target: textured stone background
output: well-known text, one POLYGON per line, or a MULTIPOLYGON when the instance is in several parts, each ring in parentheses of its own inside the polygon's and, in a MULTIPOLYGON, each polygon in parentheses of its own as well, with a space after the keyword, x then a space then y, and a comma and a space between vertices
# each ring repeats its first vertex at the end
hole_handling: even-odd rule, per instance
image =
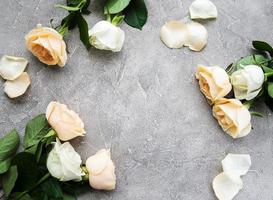
MULTIPOLYGON (((149 18, 147 24, 141 32, 122 23, 121 28, 126 32, 126 39, 122 53, 113 53, 91 49, 88 53, 80 41, 77 29, 70 32, 65 38, 68 45, 69 60, 65 68, 49 67, 42 64, 27 51, 24 44, 24 35, 38 23, 48 26, 51 18, 57 23, 67 12, 53 8, 54 4, 63 2, 56 0, 0 0, 0 56, 5 54, 25 57, 30 61, 27 70, 32 80, 32 86, 24 96, 15 100, 9 100, 3 91, 3 80, 0 87, 0 127, 2 135, 14 127, 23 134, 25 124, 34 116, 45 111, 47 104, 54 99, 64 103, 79 113, 86 125, 87 135, 82 139, 76 139, 73 143, 84 159, 104 147, 111 148, 113 159, 116 163, 117 189, 112 192, 94 192, 84 195, 78 199, 126 200, 191 199, 215 199, 211 185, 213 177, 222 171, 220 163, 227 153, 247 153, 251 155, 253 164, 249 173, 243 177, 244 187, 235 199, 242 200, 273 200, 273 177, 272 114, 263 104, 257 105, 257 110, 265 113, 265 118, 252 118, 254 129, 248 137, 235 140, 223 133, 211 114, 211 109, 199 91, 197 83, 193 75, 198 64, 226 66, 236 59, 251 52, 250 46, 253 39, 266 40, 272 44, 273 4, 271 0, 214 0, 219 12, 218 19, 201 22, 207 27, 209 34, 208 46, 201 52, 192 52, 187 49, 171 50, 165 47, 159 39, 160 27, 167 21, 173 19, 182 19, 188 22, 188 10, 191 0, 146 0, 149 11, 149 18)), ((86 17, 90 27, 103 18, 101 0, 95 0, 90 7, 93 13, 86 17)))

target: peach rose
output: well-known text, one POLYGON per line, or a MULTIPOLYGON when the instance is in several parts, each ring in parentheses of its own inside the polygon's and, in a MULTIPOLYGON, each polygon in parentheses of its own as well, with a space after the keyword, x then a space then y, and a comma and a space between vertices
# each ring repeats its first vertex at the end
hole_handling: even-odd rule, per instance
POLYGON ((68 109, 67 106, 58 102, 57 102, 52 101, 47 107, 46 112, 46 117, 48 121, 48 122, 53 128, 56 132, 59 139, 63 141, 67 141, 79 136, 84 136, 85 132, 84 128, 84 124, 78 115, 73 111, 68 109))
POLYGON ((218 99, 224 97, 230 92, 232 88, 231 84, 229 80, 229 77, 225 70, 218 66, 206 67, 198 64, 198 68, 196 73, 196 77, 199 81, 200 88, 202 92, 211 103, 212 103, 218 99))
POLYGON ((103 149, 99 151, 94 155, 88 158, 86 162, 86 167, 88 171, 89 175, 89 181, 92 188, 102 190, 111 190, 115 189, 116 181, 115 171, 115 167, 113 162, 111 159, 110 150, 103 149))
POLYGON ((64 66, 67 60, 66 45, 64 41, 63 40, 63 36, 60 34, 55 30, 51 28, 46 27, 42 27, 39 23, 36 28, 30 31, 25 37, 26 43, 28 50, 32 52, 40 61, 48 65, 54 65, 58 64, 61 68, 62 67, 64 66))
POLYGON ((227 99, 223 98, 216 101, 213 107, 213 115, 218 121, 218 122, 224 131, 228 133, 231 137, 236 138, 243 137, 249 134, 251 130, 251 117, 250 113, 246 107, 239 100, 235 99, 227 99))

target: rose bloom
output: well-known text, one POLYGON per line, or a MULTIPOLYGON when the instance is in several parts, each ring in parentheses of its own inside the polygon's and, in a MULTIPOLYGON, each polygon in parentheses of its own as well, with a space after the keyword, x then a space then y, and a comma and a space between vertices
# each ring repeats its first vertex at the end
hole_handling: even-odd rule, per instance
POLYGON ((67 141, 79 136, 84 136, 85 132, 84 128, 84 124, 78 115, 78 114, 73 111, 68 109, 66 105, 62 104, 61 103, 52 101, 47 107, 46 112, 46 117, 48 121, 48 122, 53 128, 56 132, 59 139, 63 141, 67 141))
POLYGON ((231 90, 232 88, 231 84, 229 80, 229 77, 225 70, 218 66, 206 67, 198 64, 198 68, 196 73, 196 77, 199 81, 199 85, 202 92, 211 103, 221 98, 226 96, 231 90))
POLYGON ((39 23, 37 27, 30 31, 25 37, 26 43, 28 50, 32 52, 40 61, 48 65, 56 65, 58 64, 62 68, 65 64, 67 60, 66 45, 64 41, 63 40, 63 36, 60 34, 55 30, 51 28, 46 27, 42 27, 39 23))
POLYGON ((99 151, 94 155, 88 158, 86 162, 86 167, 88 171, 89 175, 89 181, 92 188, 102 190, 111 190, 115 189, 116 182, 115 167, 113 162, 111 159, 110 150, 103 149, 99 151))
POLYGON ((90 39, 89 40, 91 45, 98 49, 103 50, 109 50, 114 52, 118 52, 121 51, 124 42, 125 36, 125 34, 123 30, 107 21, 100 21, 92 27, 89 31, 89 35, 90 39))
POLYGON ((231 77, 231 81, 236 99, 238 99, 243 100, 241 99, 251 100, 255 98, 259 93, 262 89, 262 88, 264 81, 264 73, 260 66, 254 65, 247 65, 245 66, 244 66, 240 69, 232 73, 231 77))
POLYGON ((213 115, 218 121, 218 122, 224 131, 234 138, 244 137, 245 136, 249 134, 251 130, 251 117, 250 113, 246 107, 239 100, 235 99, 227 99, 224 98, 217 100, 214 105, 212 111, 213 111, 213 115))
POLYGON ((68 181, 72 180, 77 181, 81 181, 84 174, 81 168, 81 165, 82 161, 80 156, 74 149, 69 142, 66 142, 62 144, 61 143, 57 138, 56 142, 54 145, 54 147, 50 152, 47 159, 47 167, 51 175, 61 181, 68 181))

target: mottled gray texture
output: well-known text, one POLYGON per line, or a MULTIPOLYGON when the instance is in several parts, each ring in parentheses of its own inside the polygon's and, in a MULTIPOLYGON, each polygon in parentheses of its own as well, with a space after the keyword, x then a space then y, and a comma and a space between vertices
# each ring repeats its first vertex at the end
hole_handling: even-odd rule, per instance
MULTIPOLYGON (((66 104, 81 115, 86 127, 87 133, 86 137, 72 142, 84 159, 93 154, 96 150, 106 147, 111 148, 113 159, 116 164, 117 188, 114 192, 101 192, 97 191, 83 195, 78 199, 133 200, 184 199, 188 200, 207 199, 215 199, 211 185, 212 180, 221 170, 221 161, 228 152, 250 154, 253 162, 252 171, 243 177, 244 188, 235 199, 242 200, 273 200, 273 177, 272 114, 262 103, 256 108, 265 114, 265 118, 252 118, 254 128, 250 135, 241 139, 234 140, 222 131, 211 114, 211 109, 200 92, 194 74, 197 63, 226 66, 236 59, 249 54, 252 39, 262 39, 273 43, 273 13, 271 0, 214 0, 220 14, 217 20, 202 21, 208 30, 209 36, 208 46, 201 52, 192 52, 187 49, 171 50, 165 47, 159 38, 160 27, 167 21, 173 19, 182 19, 188 22, 188 10, 191 0, 146 0, 149 11, 149 19, 142 31, 131 28, 124 23, 120 26, 126 32, 126 39, 122 53, 113 53, 91 49, 88 53, 80 41, 77 29, 70 32, 65 38, 68 46, 69 58, 67 65, 62 69, 55 67, 48 67, 42 64, 26 50, 24 43, 24 35, 38 23, 49 26, 49 19, 54 18, 56 24, 67 12, 53 8, 54 4, 63 2, 56 0, 0 0, 0 56, 5 54, 25 57, 30 61, 27 70, 32 80, 31 87, 24 96, 15 100, 9 99, 3 92, 3 80, 0 86, 0 119, 1 137, 14 126, 23 134, 25 123, 36 115, 44 112, 48 103, 54 99, 66 104)), ((92 14, 86 17, 90 27, 103 18, 100 0, 95 0, 90 7, 92 14)))

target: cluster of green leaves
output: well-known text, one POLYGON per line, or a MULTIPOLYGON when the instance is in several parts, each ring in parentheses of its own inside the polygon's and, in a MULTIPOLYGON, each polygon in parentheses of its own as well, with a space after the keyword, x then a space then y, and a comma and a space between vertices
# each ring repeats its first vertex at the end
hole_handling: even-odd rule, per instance
POLYGON ((107 15, 108 20, 111 20, 113 24, 118 24, 124 18, 125 22, 132 27, 140 29, 144 26, 147 20, 148 14, 148 12, 144 0, 107 0, 106 3, 104 10, 107 15))
POLYGON ((256 51, 255 54, 244 57, 235 63, 229 65, 226 70, 229 75, 230 75, 235 71, 241 69, 243 66, 248 65, 256 65, 260 66, 263 70, 265 75, 265 81, 263 87, 263 88, 259 94, 256 98, 262 98, 272 111, 273 111, 273 47, 266 42, 262 41, 254 41, 253 40, 252 45, 255 51, 256 51))
POLYGON ((90 48, 89 38, 88 31, 88 25, 86 21, 83 16, 83 14, 90 14, 90 12, 88 9, 89 3, 90 5, 90 0, 67 0, 67 5, 57 5, 54 7, 61 8, 62 8, 68 11, 69 13, 62 21, 60 26, 57 29, 58 32, 63 35, 69 30, 73 29, 77 26, 79 30, 80 34, 80 38, 82 42, 86 47, 87 49, 90 48))
POLYGON ((24 200, 41 199, 31 195, 38 185, 42 185, 50 176, 47 171, 46 164, 47 153, 51 143, 55 138, 55 133, 52 129, 48 123, 44 114, 41 114, 36 117, 27 123, 25 130, 24 141, 24 151, 16 154, 20 141, 19 134, 15 129, 10 132, 0 139, 0 173, 3 177, 2 180, 3 190, 6 198, 9 199, 16 200, 20 199, 24 200))

